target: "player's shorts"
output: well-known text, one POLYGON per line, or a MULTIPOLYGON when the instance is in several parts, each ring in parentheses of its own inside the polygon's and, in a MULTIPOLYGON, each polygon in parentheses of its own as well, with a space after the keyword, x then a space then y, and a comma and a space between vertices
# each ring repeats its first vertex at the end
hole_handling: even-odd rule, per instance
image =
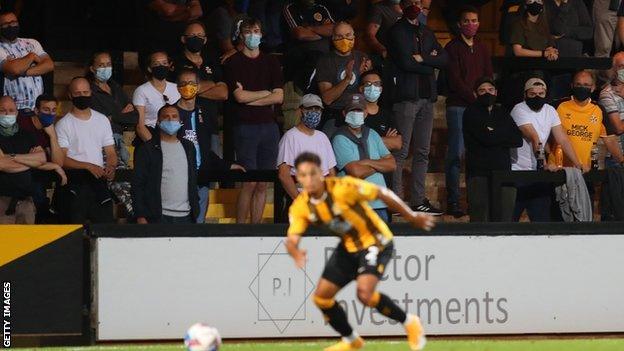
POLYGON ((339 244, 326 264, 322 277, 342 288, 361 274, 372 274, 380 278, 383 274, 387 265, 391 258, 393 253, 393 241, 382 248, 372 246, 365 250, 354 253, 347 252, 342 243, 339 244))

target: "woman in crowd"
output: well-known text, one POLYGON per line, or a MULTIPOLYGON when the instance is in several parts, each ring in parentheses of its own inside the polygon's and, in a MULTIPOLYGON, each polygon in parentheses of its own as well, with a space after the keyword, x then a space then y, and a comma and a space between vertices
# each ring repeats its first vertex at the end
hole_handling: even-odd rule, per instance
POLYGON ((171 71, 171 64, 167 53, 163 52, 155 52, 148 56, 147 69, 148 81, 137 88, 134 93, 133 98, 133 103, 138 113, 138 121, 136 131, 137 136, 144 142, 150 140, 157 121, 157 114, 159 109, 166 104, 172 104, 180 99, 180 95, 175 84, 166 80, 171 71))

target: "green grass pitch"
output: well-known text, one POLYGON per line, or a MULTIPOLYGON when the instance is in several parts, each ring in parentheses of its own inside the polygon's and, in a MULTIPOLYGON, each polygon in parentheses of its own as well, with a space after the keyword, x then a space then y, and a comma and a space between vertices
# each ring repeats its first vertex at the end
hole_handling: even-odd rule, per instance
MULTIPOLYGON (((619 351, 624 350, 624 339, 604 338, 606 339, 580 339, 546 340, 537 339, 533 340, 486 340, 482 339, 472 340, 431 340, 424 351, 582 351, 619 351)), ((243 343, 227 342, 223 345, 220 351, 295 351, 321 350, 330 345, 331 341, 305 341, 299 342, 243 343)), ((86 347, 37 348, 38 351, 137 351, 141 350, 152 351, 182 351, 186 349, 180 344, 149 344, 143 345, 133 344, 131 345, 113 345, 86 347)), ((392 341, 370 340, 362 351, 391 351, 408 350, 406 343, 402 341, 392 341)), ((33 349, 18 349, 22 350, 35 350, 33 349)))

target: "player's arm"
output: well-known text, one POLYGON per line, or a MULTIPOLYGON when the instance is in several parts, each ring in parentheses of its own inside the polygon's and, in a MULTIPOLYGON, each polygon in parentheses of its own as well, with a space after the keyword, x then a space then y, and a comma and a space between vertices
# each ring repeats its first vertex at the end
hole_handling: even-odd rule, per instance
POLYGON ((287 237, 285 243, 286 248, 289 254, 294 260, 297 267, 302 269, 305 265, 307 251, 299 248, 299 243, 309 224, 307 218, 300 213, 299 203, 296 200, 291 206, 289 210, 289 222, 290 224, 287 233, 287 237))
POLYGON ((414 227, 428 231, 432 229, 434 225, 434 217, 426 214, 413 211, 392 191, 386 188, 380 187, 378 193, 378 199, 382 200, 387 205, 390 210, 396 211, 401 214, 404 219, 411 223, 414 227))
POLYGON ((299 248, 299 243, 301 239, 301 235, 288 235, 285 244, 287 250, 290 256, 294 259, 295 263, 298 268, 303 268, 305 265, 307 255, 307 251, 299 248))

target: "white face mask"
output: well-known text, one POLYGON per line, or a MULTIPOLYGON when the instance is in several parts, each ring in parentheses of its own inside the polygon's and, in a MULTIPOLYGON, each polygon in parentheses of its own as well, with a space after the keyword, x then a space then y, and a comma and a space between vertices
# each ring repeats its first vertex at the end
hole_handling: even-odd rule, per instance
POLYGON ((357 128, 361 127, 364 123, 364 112, 360 111, 351 111, 346 114, 345 118, 345 122, 352 128, 357 128))
POLYGON ((624 82, 624 69, 620 69, 618 70, 617 71, 617 75, 618 79, 620 82, 624 82))

